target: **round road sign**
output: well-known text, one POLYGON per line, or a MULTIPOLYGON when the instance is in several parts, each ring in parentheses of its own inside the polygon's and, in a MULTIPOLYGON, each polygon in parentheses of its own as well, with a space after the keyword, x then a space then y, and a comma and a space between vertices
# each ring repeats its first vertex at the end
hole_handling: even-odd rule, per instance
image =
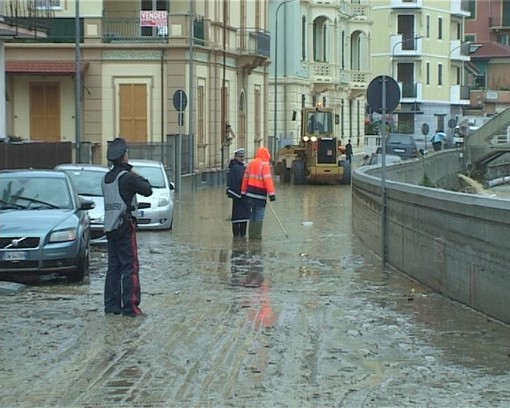
POLYGON ((187 105, 187 98, 186 93, 182 90, 178 90, 174 93, 173 98, 173 104, 176 110, 180 112, 184 111, 187 105))
POLYGON ((382 113, 383 105, 383 83, 385 86, 385 94, 386 94, 384 107, 386 112, 393 112, 400 102, 400 89, 398 84, 392 77, 383 75, 375 78, 371 81, 367 89, 367 99, 370 107, 374 112, 382 113))

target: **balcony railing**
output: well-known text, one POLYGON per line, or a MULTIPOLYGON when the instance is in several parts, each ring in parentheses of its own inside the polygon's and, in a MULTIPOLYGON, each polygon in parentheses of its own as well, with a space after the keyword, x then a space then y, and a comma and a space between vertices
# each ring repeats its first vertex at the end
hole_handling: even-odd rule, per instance
POLYGON ((237 52, 242 55, 251 55, 264 57, 269 58, 270 56, 270 37, 268 33, 259 29, 251 28, 252 29, 247 28, 245 29, 240 29, 237 34, 237 52))
POLYGON ((0 22, 16 29, 21 29, 33 31, 34 36, 37 36, 37 32, 46 32, 51 25, 54 19, 54 12, 52 8, 43 8, 39 7, 35 0, 0 0, 0 22))
POLYGON ((109 17, 105 16, 102 21, 103 25, 103 36, 102 41, 106 43, 126 43, 130 44, 135 43, 168 43, 168 25, 157 27, 142 27, 140 17, 123 18, 109 17))
POLYGON ((391 7, 394 8, 406 8, 410 9, 411 8, 415 9, 418 8, 418 9, 423 7, 423 1, 421 0, 391 0, 391 7))
POLYGON ((337 65, 326 63, 311 63, 311 79, 316 82, 334 82, 336 78, 337 65))
POLYGON ((409 99, 414 101, 418 100, 419 101, 423 99, 422 89, 422 84, 419 82, 399 82, 399 86, 401 91, 401 100, 409 99))
POLYGON ((470 87, 468 86, 458 85, 454 85, 450 87, 450 102, 453 104, 459 104, 468 105, 470 102, 470 87))

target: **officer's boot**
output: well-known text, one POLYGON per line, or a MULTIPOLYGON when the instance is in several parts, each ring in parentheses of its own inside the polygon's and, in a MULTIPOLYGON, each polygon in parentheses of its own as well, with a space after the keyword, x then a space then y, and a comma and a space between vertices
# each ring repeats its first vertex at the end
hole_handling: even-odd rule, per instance
POLYGON ((255 223, 254 221, 250 221, 248 227, 248 231, 249 239, 254 239, 255 228, 255 223))

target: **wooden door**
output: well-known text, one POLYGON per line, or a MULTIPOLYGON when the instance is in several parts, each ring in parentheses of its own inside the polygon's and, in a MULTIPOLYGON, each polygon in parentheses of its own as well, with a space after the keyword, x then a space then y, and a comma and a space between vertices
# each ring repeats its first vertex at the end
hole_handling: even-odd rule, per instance
POLYGON ((60 111, 60 87, 59 83, 54 83, 34 82, 30 84, 30 136, 31 140, 49 141, 61 141, 60 111))
POLYGON ((147 88, 146 84, 121 84, 119 87, 119 121, 120 131, 119 136, 125 138, 128 142, 143 143, 147 142, 147 125, 148 121, 147 116, 147 88))

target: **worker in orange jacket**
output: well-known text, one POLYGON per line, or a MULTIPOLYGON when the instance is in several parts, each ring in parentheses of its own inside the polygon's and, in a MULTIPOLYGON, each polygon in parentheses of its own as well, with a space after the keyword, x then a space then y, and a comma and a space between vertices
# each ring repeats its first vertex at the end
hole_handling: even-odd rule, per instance
POLYGON ((249 239, 262 239, 262 228, 265 211, 267 196, 269 196, 270 201, 276 201, 276 193, 272 176, 270 162, 270 153, 268 149, 264 147, 260 147, 256 153, 255 158, 248 165, 244 174, 241 190, 241 194, 246 196, 250 208, 249 239))

